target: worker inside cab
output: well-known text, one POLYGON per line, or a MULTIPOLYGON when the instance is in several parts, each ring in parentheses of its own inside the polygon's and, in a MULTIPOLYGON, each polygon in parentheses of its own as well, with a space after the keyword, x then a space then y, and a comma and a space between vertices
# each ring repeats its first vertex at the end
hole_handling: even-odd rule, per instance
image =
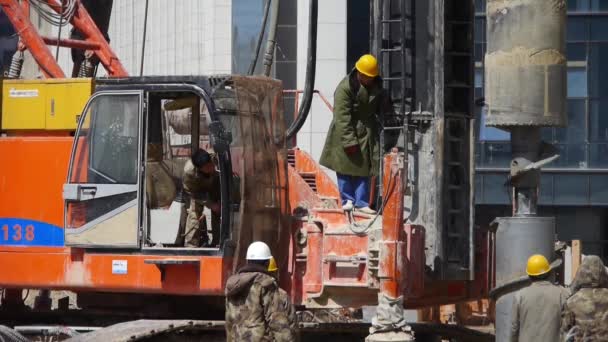
POLYGON ((186 163, 184 167, 183 180, 183 189, 189 200, 186 223, 184 229, 180 229, 179 235, 184 237, 185 247, 218 247, 220 242, 220 200, 221 196, 220 183, 220 176, 214 161, 213 155, 202 149, 198 149, 186 163), (204 207, 208 209, 210 213, 211 237, 211 243, 209 241, 207 216, 203 214, 204 207))
POLYGON ((209 130, 210 115, 204 103, 190 94, 176 94, 165 93, 157 95, 151 95, 148 122, 145 181, 147 214, 147 245, 153 247, 219 248, 221 243, 221 187, 220 180, 222 171, 218 162, 219 158, 211 145, 209 130), (198 130, 193 129, 193 113, 197 113, 199 117, 198 130))

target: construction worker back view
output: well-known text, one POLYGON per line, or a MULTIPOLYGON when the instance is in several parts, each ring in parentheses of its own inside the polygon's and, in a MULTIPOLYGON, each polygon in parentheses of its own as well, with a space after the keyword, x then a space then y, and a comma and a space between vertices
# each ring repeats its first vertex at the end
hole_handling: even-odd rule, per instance
POLYGON ((274 277, 269 274, 268 269, 272 255, 268 246, 264 242, 254 242, 249 246, 246 254, 247 264, 228 279, 225 291, 226 297, 226 329, 227 341, 295 341, 294 321, 293 310, 285 305, 292 305, 281 296, 280 289, 274 277))
POLYGON ((568 296, 568 291, 564 288, 553 284, 549 278, 552 272, 548 261, 544 256, 536 254, 530 257, 527 263, 526 272, 531 280, 531 284, 517 292, 514 297, 512 312, 512 318, 511 341, 527 342, 542 341, 560 341, 560 320, 561 310, 568 296))

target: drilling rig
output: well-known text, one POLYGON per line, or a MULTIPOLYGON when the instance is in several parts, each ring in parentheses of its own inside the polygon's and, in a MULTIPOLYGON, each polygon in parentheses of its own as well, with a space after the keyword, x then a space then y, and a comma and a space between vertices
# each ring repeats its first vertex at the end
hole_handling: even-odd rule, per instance
MULTIPOLYGON (((270 245, 281 270, 280 281, 300 311, 301 328, 359 323, 360 318, 348 314, 365 306, 377 306, 368 341, 411 341, 415 336, 403 310, 486 298, 493 283, 493 238, 488 230, 475 229, 473 222, 474 129, 473 52, 474 1, 436 0, 375 0, 370 3, 370 48, 379 60, 385 88, 389 91, 394 111, 377 114, 381 125, 382 164, 377 191, 378 216, 346 212, 340 208, 338 188, 308 153, 285 143, 298 129, 284 127, 281 82, 267 77, 238 75, 130 77, 107 41, 107 19, 88 14, 84 1, 72 0, 68 19, 78 32, 67 39, 41 37, 27 17, 28 1, 0 0, 0 4, 20 35, 22 48, 30 51, 48 80, 3 80, 0 164, 13 166, 0 172, 6 180, 0 191, 0 224, 6 232, 0 247, 0 268, 16 270, 0 275, 0 286, 4 288, 0 319, 10 325, 63 323, 69 325, 124 323, 80 337, 88 341, 116 339, 148 340, 195 330, 217 329, 223 317, 223 288, 227 278, 243 263, 244 250, 250 242, 261 239, 270 245), (184 162, 200 147, 216 152, 221 181, 221 244, 206 248, 186 248, 173 242, 180 223, 180 180, 184 162), (21 292, 29 288, 75 292, 79 309, 53 309, 43 304, 24 314, 21 292), (96 63, 101 64, 111 77, 67 79, 45 44, 76 48, 73 74, 91 77, 96 63), (44 184, 29 181, 41 176, 30 164, 45 164, 44 184), (181 127, 172 120, 184 113, 181 127)), ((309 64, 315 65, 317 0, 310 0, 309 64)), ((65 14, 64 4, 54 0, 37 0, 55 13, 65 14)), ((309 101, 314 87, 314 67, 307 68, 313 82, 305 87, 309 101)), ((272 63, 273 40, 270 45, 265 64, 272 63)))

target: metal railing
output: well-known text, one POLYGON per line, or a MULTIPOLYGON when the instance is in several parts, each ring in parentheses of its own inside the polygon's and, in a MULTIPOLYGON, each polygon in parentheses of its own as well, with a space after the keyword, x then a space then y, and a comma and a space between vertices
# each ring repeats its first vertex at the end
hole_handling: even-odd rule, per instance
MULTIPOLYGON (((293 90, 283 90, 283 94, 293 94, 295 95, 294 108, 294 114, 298 113, 299 107, 299 103, 300 99, 299 95, 303 93, 303 90, 295 90, 291 89, 293 90)), ((333 107, 331 104, 323 94, 318 90, 313 90, 313 94, 317 94, 319 98, 323 101, 329 110, 333 112, 333 107)))

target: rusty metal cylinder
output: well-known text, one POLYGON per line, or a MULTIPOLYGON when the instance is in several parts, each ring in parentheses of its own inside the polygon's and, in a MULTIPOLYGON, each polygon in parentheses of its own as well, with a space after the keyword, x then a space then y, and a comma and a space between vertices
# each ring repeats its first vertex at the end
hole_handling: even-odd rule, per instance
POLYGON ((566 4, 564 0, 487 0, 487 52, 485 58, 485 99, 488 106, 486 125, 498 127, 521 126, 563 126, 567 125, 566 106, 567 76, 566 71, 565 42, 566 4))
MULTIPOLYGON (((526 275, 526 269, 527 259, 534 254, 543 254, 549 261, 554 259, 555 217, 497 217, 498 227, 496 234, 496 288, 500 288, 526 275)), ((496 342, 502 342, 511 341, 510 336, 512 320, 512 308, 514 292, 507 292, 497 298, 495 322, 496 332, 496 342)))

